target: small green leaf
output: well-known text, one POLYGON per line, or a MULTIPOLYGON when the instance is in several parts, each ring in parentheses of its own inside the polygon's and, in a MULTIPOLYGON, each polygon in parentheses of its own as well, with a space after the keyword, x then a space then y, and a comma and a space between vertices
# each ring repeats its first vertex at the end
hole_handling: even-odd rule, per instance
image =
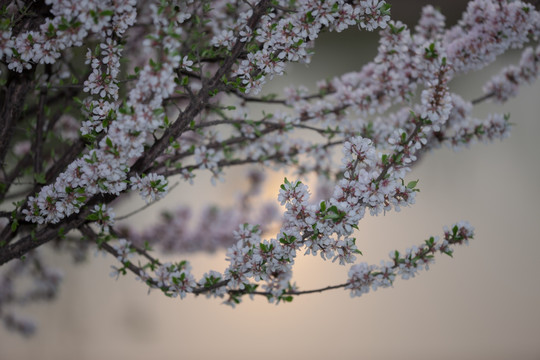
POLYGON ((92 213, 88 215, 87 214, 86 220, 95 221, 99 220, 99 215, 96 213, 92 213))
POLYGON ((100 16, 112 16, 114 15, 114 11, 112 10, 104 10, 100 12, 100 16))
POLYGON ((287 296, 281 296, 280 299, 286 302, 292 302, 293 300, 293 296, 289 295, 287 296))
POLYGON ((19 225, 19 223, 17 219, 13 219, 13 221, 11 225, 11 231, 14 232, 16 231, 19 225))
POLYGON ((35 180, 38 184, 46 184, 46 178, 44 173, 37 173, 33 175, 35 180))
POLYGON ((407 188, 412 189, 414 189, 416 186, 419 180, 415 180, 417 181, 411 181, 407 184, 407 188))

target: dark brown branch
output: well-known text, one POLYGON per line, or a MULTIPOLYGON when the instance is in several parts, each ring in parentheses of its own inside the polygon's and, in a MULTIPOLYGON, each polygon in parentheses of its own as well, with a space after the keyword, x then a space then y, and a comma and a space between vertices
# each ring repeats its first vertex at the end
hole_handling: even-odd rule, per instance
POLYGON ((11 186, 22 170, 31 164, 32 159, 30 155, 26 154, 16 165, 13 169, 6 177, 2 182, 5 186, 2 193, 0 191, 0 202, 4 200, 11 186))
POLYGON ((34 146, 34 173, 37 174, 41 173, 42 167, 42 157, 43 135, 43 129, 45 121, 45 100, 47 96, 47 87, 44 85, 42 85, 40 90, 39 103, 38 107, 39 107, 36 125, 36 130, 34 146))
POLYGON ((40 246, 58 237, 62 233, 66 233, 80 226, 85 222, 83 213, 83 216, 73 216, 70 220, 63 223, 54 225, 50 224, 37 230, 35 234, 26 235, 14 243, 0 247, 0 266, 9 261, 16 258, 20 258, 26 254, 27 252, 40 246))
POLYGON ((81 226, 87 221, 86 218, 95 204, 102 203, 108 204, 118 196, 108 194, 106 195, 98 195, 91 199, 81 210, 78 214, 74 214, 57 224, 48 224, 45 226, 38 226, 34 234, 24 236, 14 243, 7 245, 5 242, 6 236, 3 232, 0 236, 0 244, 5 244, 0 247, 0 266, 5 263, 15 258, 19 258, 29 251, 38 247, 60 236, 68 233, 68 232, 81 226))
POLYGON ((493 97, 494 97, 495 94, 493 93, 489 93, 482 96, 471 101, 472 104, 475 105, 476 105, 485 101, 493 97))
MULTIPOLYGON (((83 225, 78 228, 84 236, 93 242, 97 243, 98 238, 94 230, 87 225, 83 225)), ((118 253, 112 246, 105 242, 99 244, 99 247, 114 256, 115 258, 118 257, 118 253)), ((140 276, 141 269, 135 265, 129 262, 122 264, 132 272, 138 276, 140 276)))
MULTIPOLYGON (((283 294, 297 296, 307 294, 324 292, 325 291, 343 288, 349 284, 347 283, 315 289, 300 291, 287 291, 283 294)), ((198 287, 190 291, 195 295, 200 295, 228 285, 230 279, 224 279, 211 286, 206 287, 199 284, 198 287)), ((97 235, 91 227, 87 225, 82 225, 79 229, 83 235, 92 241, 97 243, 97 235)), ((272 295, 270 292, 247 292, 244 290, 228 290, 228 293, 233 295, 240 296, 251 294, 256 295, 261 295, 266 297, 272 295)), ((140 276, 144 269, 130 262, 125 262, 121 264, 127 269, 137 276, 140 276)), ((145 251, 131 244, 130 247, 131 248, 141 255, 145 257, 153 264, 161 265, 159 261, 151 256, 145 251)), ((98 245, 101 248, 116 258, 118 257, 118 253, 112 246, 105 242, 98 245)), ((148 280, 147 284, 154 288, 159 288, 153 280, 148 280)))
MULTIPOLYGON (((29 70, 25 70, 21 73, 9 72, 6 90, 3 102, 0 106, 0 166, 4 169, 4 163, 13 133, 15 124, 19 119, 21 115, 26 96, 32 89, 35 82, 34 78, 35 66, 29 70)), ((13 28, 11 30, 12 36, 16 36, 21 32, 29 30, 35 30, 44 22, 46 17, 50 15, 49 7, 43 0, 29 2, 28 7, 28 11, 23 18, 15 20, 13 28)))
POLYGON ((34 83, 34 77, 35 67, 30 70, 26 70, 19 74, 17 73, 10 72, 4 100, 0 107, 0 165, 4 168, 6 163, 4 163, 13 135, 15 125, 21 116, 24 102, 28 93, 32 90, 34 83))
MULTIPOLYGON (((286 105, 289 100, 283 99, 268 99, 263 96, 262 98, 248 96, 238 91, 232 91, 232 93, 243 100, 247 102, 257 102, 271 104, 279 104, 286 105)), ((323 94, 321 93, 306 95, 308 96, 301 97, 301 100, 305 100, 320 99, 328 95, 334 94, 331 92, 327 92, 323 94)))

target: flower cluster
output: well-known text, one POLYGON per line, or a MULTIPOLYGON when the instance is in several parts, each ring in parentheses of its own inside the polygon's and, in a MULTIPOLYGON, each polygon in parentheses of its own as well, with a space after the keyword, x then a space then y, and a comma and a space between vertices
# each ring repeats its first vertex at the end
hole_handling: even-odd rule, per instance
POLYGON ((363 262, 352 266, 349 272, 349 279, 346 288, 351 290, 350 297, 360 296, 367 293, 372 289, 374 291, 380 288, 390 287, 398 275, 405 280, 414 277, 421 270, 428 270, 430 265, 434 263, 434 255, 437 253, 443 253, 451 257, 454 251, 452 246, 458 244, 468 244, 469 239, 472 239, 474 235, 474 229, 466 222, 458 222, 449 229, 445 227, 444 232, 444 239, 442 240, 437 237, 430 237, 424 244, 407 249, 403 254, 398 251, 393 251, 389 253, 390 261, 381 261, 380 266, 374 265, 369 265, 363 262))
POLYGON ((160 288, 167 296, 174 297, 179 296, 182 300, 189 293, 191 293, 197 286, 195 279, 190 272, 191 268, 188 262, 183 261, 183 262, 173 264, 169 263, 162 264, 157 267, 154 272, 154 276, 150 276, 145 270, 140 270, 139 279, 144 282, 152 288, 160 288))
MULTIPOLYGON (((115 35, 121 37, 130 26, 134 24, 136 16, 136 0, 102 1, 87 0, 83 1, 56 1, 48 0, 44 2, 50 6, 50 12, 54 17, 48 18, 34 30, 27 31, 16 34, 9 30, 2 30, 0 37, 4 39, 0 48, 0 58, 5 56, 10 70, 21 72, 25 69, 30 69, 36 64, 53 64, 60 58, 62 50, 77 46, 81 46, 84 40, 91 34, 111 36, 115 35)), ((16 7, 15 2, 11 6, 16 7)))
MULTIPOLYGON (((383 1, 376 0, 360 1, 356 4, 352 5, 342 0, 319 1, 313 0, 303 0, 297 2, 295 11, 279 19, 273 14, 267 14, 262 17, 258 27, 254 29, 249 26, 248 21, 253 12, 247 12, 236 25, 239 32, 240 41, 260 44, 261 49, 247 55, 247 59, 242 61, 234 73, 239 81, 245 93, 257 94, 261 89, 267 78, 271 79, 276 75, 282 75, 285 67, 285 62, 310 62, 310 46, 324 27, 340 32, 350 26, 356 24, 370 31, 380 28, 385 28, 390 18, 388 14, 389 6, 383 1)), ((232 45, 232 30, 223 30, 212 39, 212 43, 216 46, 224 46, 230 49, 232 45)))
POLYGON ((507 1, 497 2, 486 0, 476 0, 469 3, 467 9, 458 24, 447 31, 444 36, 448 57, 453 66, 455 71, 462 71, 477 70, 494 61, 496 57, 510 48, 520 48, 532 38, 537 38, 540 34, 540 14, 532 8, 530 4, 520 1, 507 1))
POLYGON ((99 100, 95 100, 89 97, 85 101, 83 105, 89 119, 82 124, 81 131, 83 135, 91 134, 94 132, 100 132, 107 127, 107 121, 111 121, 111 115, 117 110, 117 106, 113 101, 117 100, 119 88, 117 79, 120 69, 120 63, 121 49, 115 39, 107 37, 106 42, 100 44, 98 50, 100 50, 99 54, 93 54, 89 48, 86 55, 86 63, 91 65, 92 71, 87 80, 84 81, 84 91, 93 95, 99 95, 99 100), (101 70, 104 66, 105 71, 101 70))
POLYGON ((91 214, 86 219, 91 220, 97 224, 100 228, 102 232, 108 233, 110 229, 114 224, 115 220, 115 214, 112 208, 104 204, 98 204, 100 205, 95 205, 93 210, 91 210, 91 214))
POLYGON ((139 191, 141 196, 147 203, 153 201, 158 200, 162 198, 167 194, 168 188, 168 183, 164 176, 155 174, 156 173, 150 173, 145 176, 141 177, 137 175, 130 178, 131 188, 132 190, 139 191))
POLYGON ((530 84, 538 77, 540 66, 540 46, 535 49, 531 47, 526 48, 522 55, 519 66, 511 65, 502 70, 500 73, 493 77, 491 81, 484 86, 484 92, 489 95, 494 97, 494 100, 501 103, 517 95, 520 86, 524 84, 530 84))

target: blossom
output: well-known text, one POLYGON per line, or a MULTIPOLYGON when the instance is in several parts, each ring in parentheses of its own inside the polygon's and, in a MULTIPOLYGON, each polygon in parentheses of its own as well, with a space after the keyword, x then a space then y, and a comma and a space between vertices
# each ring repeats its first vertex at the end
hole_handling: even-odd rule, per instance
POLYGON ((158 200, 165 196, 168 190, 168 183, 164 176, 155 174, 156 173, 150 173, 145 176, 141 177, 137 175, 130 178, 131 188, 133 190, 137 190, 140 192, 140 196, 147 202, 158 200))
POLYGON ((122 262, 123 263, 127 261, 134 256, 134 255, 131 249, 131 244, 128 240, 124 239, 120 239, 117 244, 114 244, 113 247, 116 252, 118 261, 122 262))

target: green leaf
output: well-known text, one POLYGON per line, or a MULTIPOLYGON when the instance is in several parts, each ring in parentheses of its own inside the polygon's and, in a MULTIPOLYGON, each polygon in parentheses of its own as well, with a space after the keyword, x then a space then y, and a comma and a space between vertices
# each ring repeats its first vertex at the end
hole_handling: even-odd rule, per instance
POLYGON ((407 188, 412 189, 414 189, 416 186, 419 180, 415 180, 417 181, 411 181, 407 184, 407 188))
POLYGON ((307 14, 306 12, 306 22, 309 24, 313 23, 315 19, 313 16, 311 11, 310 10, 307 14))
POLYGON ((112 10, 104 10, 100 12, 100 16, 112 16, 114 15, 114 11, 112 10))
POLYGON ((13 221, 11 225, 11 231, 14 232, 16 231, 19 225, 19 223, 17 219, 13 219, 13 221))
POLYGON ((46 178, 44 173, 37 173, 33 175, 35 180, 38 184, 46 184, 46 178))
POLYGON ((390 26, 391 32, 393 34, 398 34, 402 32, 405 28, 405 26, 402 26, 398 28, 391 23, 387 24, 390 26))
POLYGON ((328 210, 323 218, 323 219, 327 220, 331 220, 337 223, 338 222, 342 220, 345 216, 347 214, 343 211, 341 211, 334 205, 328 209, 328 210))
POLYGON ((245 292, 249 294, 250 293, 254 292, 258 287, 260 285, 254 284, 250 284, 244 283, 245 292))
POLYGON ((95 221, 99 220, 99 215, 96 213, 92 213, 86 216, 86 220, 95 221))
POLYGON ((279 239, 280 243, 284 244, 285 245, 289 245, 295 242, 296 241, 296 237, 291 235, 292 236, 290 236, 285 233, 283 233, 284 237, 279 239))
POLYGON ((385 3, 381 6, 380 11, 381 15, 390 15, 391 9, 391 4, 387 3, 385 3))

